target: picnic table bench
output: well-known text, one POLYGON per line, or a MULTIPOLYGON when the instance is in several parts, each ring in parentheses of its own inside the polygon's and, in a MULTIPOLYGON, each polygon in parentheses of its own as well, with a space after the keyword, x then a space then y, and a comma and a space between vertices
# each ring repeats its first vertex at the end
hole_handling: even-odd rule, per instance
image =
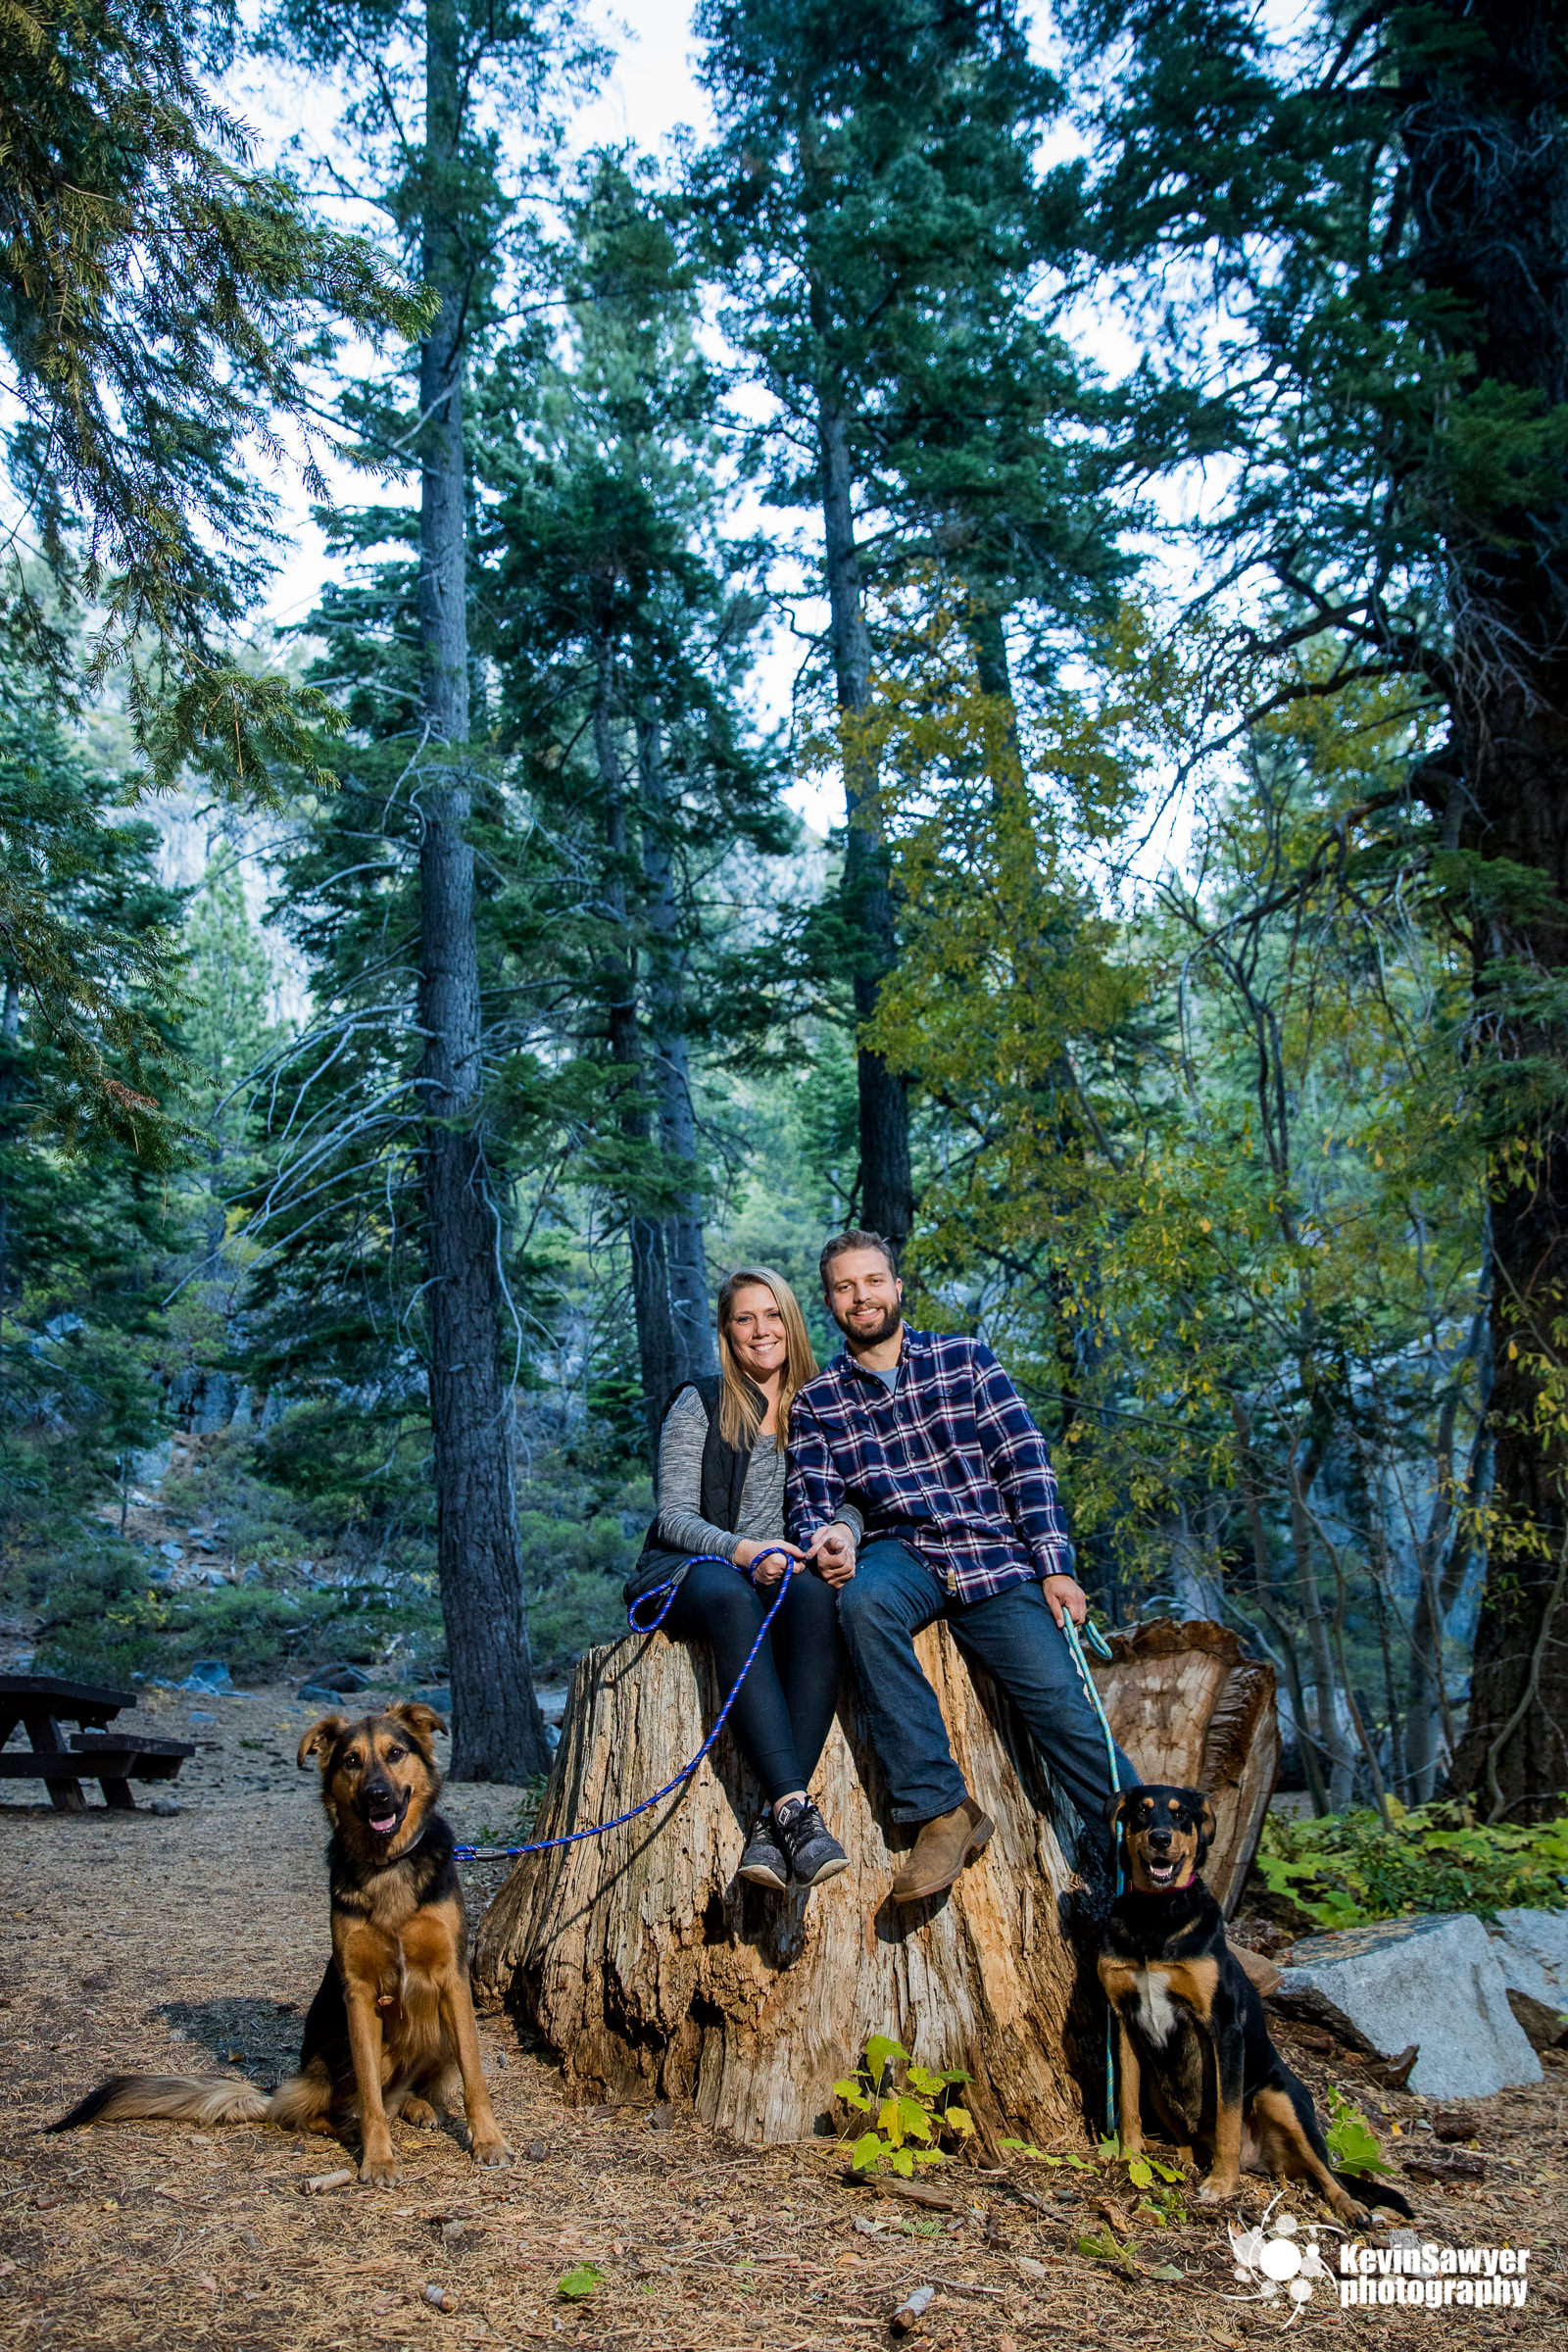
POLYGON ((53 1808, 71 1813, 87 1810, 80 1781, 96 1778, 110 1810, 135 1810, 130 1782, 172 1780, 195 1749, 193 1743, 159 1738, 116 1725, 115 1718, 137 1705, 135 1694, 47 1676, 0 1674, 0 1779, 43 1779, 53 1808), (13 1748, 7 1745, 20 1724, 30 1745, 13 1748), (74 1723, 79 1728, 67 1740, 61 1724, 74 1723))

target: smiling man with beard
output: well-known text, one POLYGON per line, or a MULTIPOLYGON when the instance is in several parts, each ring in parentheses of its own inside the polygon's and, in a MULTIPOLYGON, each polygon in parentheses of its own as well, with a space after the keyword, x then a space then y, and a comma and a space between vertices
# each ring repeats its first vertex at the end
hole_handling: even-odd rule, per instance
MULTIPOLYGON (((1064 1613, 1081 1625, 1087 1612, 1046 1443, 995 1354, 975 1339, 915 1331, 903 1322, 903 1292, 890 1246, 877 1234, 853 1230, 828 1241, 819 1259, 826 1307, 847 1340, 843 1352, 798 1392, 791 1421, 787 1517, 793 1542, 849 1563, 838 1611, 897 1822, 923 1825, 891 1889, 896 1903, 920 1902, 950 1886, 990 1838, 995 1826, 969 1793, 953 1759, 940 1705, 914 1655, 914 1636, 939 1617, 1017 1706, 1051 1769, 1093 1834, 1104 1838, 1111 1783, 1103 1734, 1079 1678, 1062 1630, 1064 1613), (859 1512, 866 1531, 858 1558, 839 1519, 847 1503, 859 1512)), ((1137 1769, 1117 1750, 1117 1788, 1135 1785, 1137 1769)))

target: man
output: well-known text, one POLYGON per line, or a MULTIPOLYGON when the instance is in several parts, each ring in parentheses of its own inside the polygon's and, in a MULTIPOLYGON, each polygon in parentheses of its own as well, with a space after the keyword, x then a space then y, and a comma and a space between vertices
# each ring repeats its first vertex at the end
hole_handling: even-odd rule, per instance
MULTIPOLYGON (((892 1890, 896 1903, 916 1903, 950 1886, 990 1838, 995 1825, 971 1797, 953 1759, 939 1704, 914 1656, 913 1636, 938 1617, 1014 1701, 1056 1778, 1091 1830, 1103 1838, 1112 1781, 1104 1736, 1066 1643, 1064 1614, 1083 1624, 1088 1600, 1071 1572, 1072 1553, 1046 1443, 992 1350, 972 1339, 917 1332, 903 1322, 903 1288, 887 1242, 859 1229, 831 1239, 819 1259, 826 1306, 847 1341, 845 1350, 797 1393, 789 1426, 788 1532, 840 1589, 839 1614, 897 1821, 923 1825, 892 1890), (860 1512, 866 1532, 858 1557, 847 1527, 833 1524, 846 1502, 860 1512)), ((1138 1772, 1118 1748, 1115 1787, 1135 1786, 1138 1772)))

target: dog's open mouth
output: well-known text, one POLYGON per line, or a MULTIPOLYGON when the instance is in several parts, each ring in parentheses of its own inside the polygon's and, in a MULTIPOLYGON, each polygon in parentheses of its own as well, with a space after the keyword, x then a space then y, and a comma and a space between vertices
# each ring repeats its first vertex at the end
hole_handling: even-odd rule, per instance
POLYGON ((1149 1856, 1146 1860, 1145 1867, 1151 1882, 1157 1888, 1169 1887, 1175 1881, 1179 1867, 1178 1858, 1156 1859, 1149 1856))
POLYGON ((366 1813, 367 1825, 373 1836, 390 1838, 401 1825, 406 1808, 404 1804, 375 1796, 369 1802, 366 1813))

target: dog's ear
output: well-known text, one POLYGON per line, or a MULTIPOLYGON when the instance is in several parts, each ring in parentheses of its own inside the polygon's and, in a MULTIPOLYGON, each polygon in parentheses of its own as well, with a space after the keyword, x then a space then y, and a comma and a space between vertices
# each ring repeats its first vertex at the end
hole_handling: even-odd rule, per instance
POLYGON ((1217 1834, 1217 1815, 1210 1797, 1201 1791, 1192 1791, 1195 1823, 1199 1839, 1200 1861, 1205 1857, 1217 1834))
POLYGON ((313 1756, 319 1758, 321 1769, 325 1770, 332 1750, 347 1726, 347 1719, 341 1715, 335 1714, 322 1718, 308 1729, 301 1740, 297 1755, 297 1764, 302 1769, 313 1756))
POLYGON ((422 1700, 396 1702, 385 1710, 388 1715, 402 1722, 416 1738, 422 1747, 427 1748, 434 1733, 448 1734, 449 1725, 435 1709, 422 1700))
POLYGON ((1118 1832, 1128 1805, 1136 1791, 1132 1789, 1112 1790, 1106 1802, 1106 1818, 1114 1836, 1118 1832))

